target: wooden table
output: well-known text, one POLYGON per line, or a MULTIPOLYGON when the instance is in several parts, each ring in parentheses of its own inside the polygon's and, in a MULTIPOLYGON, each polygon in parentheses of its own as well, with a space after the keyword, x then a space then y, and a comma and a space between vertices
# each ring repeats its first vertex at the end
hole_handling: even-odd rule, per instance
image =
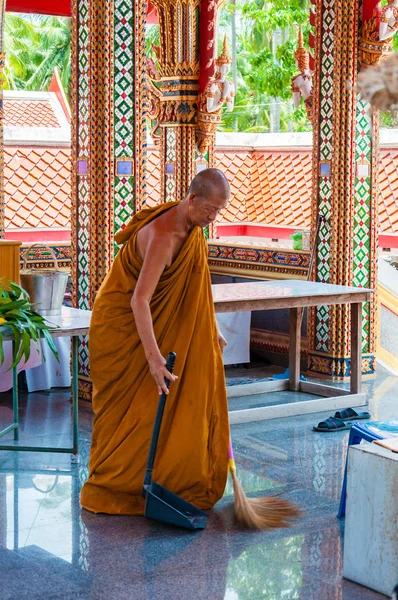
POLYGON ((346 408, 350 406, 362 406, 366 404, 366 398, 362 391, 362 303, 370 301, 372 290, 368 289, 294 280, 212 285, 216 313, 279 309, 290 309, 289 380, 274 380, 228 387, 228 398, 267 392, 289 390, 295 392, 302 392, 320 396, 320 399, 247 409, 230 411, 230 420, 231 424, 248 422, 346 408), (300 380, 300 338, 302 308, 339 304, 351 304, 351 369, 350 390, 300 380))
MULTIPOLYGON (((78 449, 78 336, 84 335, 88 333, 91 316, 91 311, 62 307, 62 311, 61 315, 57 316, 46 317, 47 322, 53 327, 50 331, 53 338, 60 337, 72 337, 72 343, 72 447, 63 448, 57 447, 48 447, 26 446, 17 444, 11 445, 0 445, 0 450, 72 453, 77 455, 78 449)), ((9 426, 0 431, 0 438, 13 430, 14 433, 14 441, 19 441, 19 414, 18 374, 16 367, 13 370, 13 423, 9 426)), ((4 334, 3 340, 13 340, 13 334, 4 334)))
MULTIPOLYGON (((319 395, 320 399, 233 411, 229 412, 231 424, 249 422, 350 407, 366 405, 366 397, 361 392, 362 368, 362 303, 370 300, 372 290, 301 281, 288 280, 276 282, 261 282, 230 284, 218 284, 212 286, 216 313, 290 308, 290 319, 289 380, 276 380, 228 387, 229 398, 266 392, 288 390, 319 395), (300 338, 301 310, 305 307, 351 303, 351 382, 349 391, 336 387, 303 381, 300 381, 300 338)), ((78 447, 78 336, 87 334, 92 312, 63 307, 60 317, 48 317, 48 321, 55 325, 50 334, 54 337, 72 336, 72 400, 73 444, 71 448, 45 448, 15 445, 0 446, 0 450, 23 450, 27 451, 77 453, 78 447)), ((0 437, 14 430, 14 441, 19 440, 18 401, 18 385, 16 368, 13 372, 13 403, 14 423, 0 432, 0 437)), ((13 340, 12 335, 5 335, 4 339, 13 340)))

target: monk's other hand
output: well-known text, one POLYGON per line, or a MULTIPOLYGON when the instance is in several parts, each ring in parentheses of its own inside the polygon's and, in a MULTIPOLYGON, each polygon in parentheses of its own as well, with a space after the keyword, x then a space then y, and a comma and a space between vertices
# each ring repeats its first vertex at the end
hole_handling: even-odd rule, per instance
POLYGON ((218 332, 218 340, 221 351, 222 353, 224 350, 224 349, 227 345, 227 341, 224 336, 223 336, 221 332, 218 332))
POLYGON ((170 373, 165 366, 167 361, 165 360, 163 356, 159 356, 158 358, 148 359, 148 362, 151 374, 157 385, 159 396, 164 392, 167 396, 169 393, 169 391, 165 381, 166 378, 171 382, 177 381, 178 377, 170 373))

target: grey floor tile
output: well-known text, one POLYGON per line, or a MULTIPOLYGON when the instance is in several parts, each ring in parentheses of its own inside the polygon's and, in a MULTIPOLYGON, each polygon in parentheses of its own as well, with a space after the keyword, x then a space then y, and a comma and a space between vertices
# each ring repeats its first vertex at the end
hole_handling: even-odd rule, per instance
MULTIPOLYGON (((80 412, 80 453, 78 458, 48 453, 0 452, 0 564, 2 600, 171 600, 381 600, 384 596, 342 579, 342 538, 345 524, 336 518, 344 468, 348 432, 328 435, 315 434, 311 428, 330 414, 325 413, 232 426, 232 436, 241 483, 250 497, 279 493, 303 507, 303 516, 288 529, 265 532, 244 531, 235 521, 232 508, 233 494, 231 482, 227 485, 224 497, 210 514, 209 525, 203 533, 195 534, 173 529, 135 517, 95 515, 79 507, 80 488, 87 475, 92 414, 88 407, 82 406, 80 412)), ((37 394, 21 400, 21 430, 26 439, 35 439, 45 444, 61 439, 60 432, 68 433, 70 428, 70 407, 67 393, 58 391, 53 394, 37 394)), ((395 413, 398 379, 381 372, 375 380, 365 384, 371 397, 370 410, 374 418, 393 418, 395 413)), ((0 406, 6 406, 10 398, 0 394, 0 406)), ((247 369, 235 379, 253 377, 247 369)))

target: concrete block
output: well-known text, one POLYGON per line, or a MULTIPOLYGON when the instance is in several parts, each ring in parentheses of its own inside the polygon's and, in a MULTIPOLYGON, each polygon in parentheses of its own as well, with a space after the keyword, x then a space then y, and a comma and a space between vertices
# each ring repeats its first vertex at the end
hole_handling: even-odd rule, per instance
POLYGON ((361 445, 349 447, 349 454, 347 488, 347 502, 344 547, 343 577, 390 597, 395 586, 398 582, 398 455, 375 444, 362 443, 361 445))

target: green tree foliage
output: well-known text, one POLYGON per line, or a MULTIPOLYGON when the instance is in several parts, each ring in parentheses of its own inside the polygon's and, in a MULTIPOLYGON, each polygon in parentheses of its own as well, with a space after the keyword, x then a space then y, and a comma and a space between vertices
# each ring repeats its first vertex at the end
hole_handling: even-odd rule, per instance
POLYGON ((5 81, 4 88, 12 90, 39 91, 47 91, 55 68, 57 67, 65 91, 69 96, 71 67, 70 52, 70 20, 66 18, 32 15, 25 15, 6 13, 5 17, 4 40, 4 49, 6 57, 4 77, 5 81))
MULTIPOLYGON (((291 80, 298 72, 295 64, 294 53, 297 46, 298 26, 303 25, 304 39, 308 39, 310 0, 238 0, 234 2, 228 1, 221 15, 220 28, 229 38, 231 15, 235 11, 238 27, 236 52, 237 60, 237 86, 234 111, 228 114, 224 108, 222 130, 229 131, 266 132, 270 130, 270 106, 272 99, 279 98, 281 105, 281 130, 308 131, 312 128, 307 119, 304 106, 294 110, 292 106, 291 80), (273 35, 274 31, 281 31, 282 42, 277 48, 273 47, 273 35)), ((220 44, 223 35, 220 35, 220 44)))

